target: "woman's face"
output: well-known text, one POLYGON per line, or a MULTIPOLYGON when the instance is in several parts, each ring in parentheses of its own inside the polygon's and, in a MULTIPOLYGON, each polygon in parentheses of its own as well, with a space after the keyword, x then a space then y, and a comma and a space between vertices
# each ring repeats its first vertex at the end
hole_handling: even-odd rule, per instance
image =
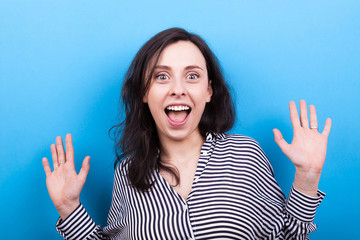
POLYGON ((157 63, 148 89, 143 99, 144 102, 148 104, 150 110, 156 124, 158 134, 161 141, 170 140, 176 140, 174 141, 184 140, 199 133, 198 126, 206 104, 211 99, 212 89, 208 78, 205 59, 200 50, 191 41, 179 41, 166 47, 162 52, 157 63))

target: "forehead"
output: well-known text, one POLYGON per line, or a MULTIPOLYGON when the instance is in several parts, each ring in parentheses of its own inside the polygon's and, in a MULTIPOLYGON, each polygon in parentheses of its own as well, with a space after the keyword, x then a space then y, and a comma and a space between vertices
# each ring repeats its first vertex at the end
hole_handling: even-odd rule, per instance
POLYGON ((191 65, 197 65, 205 69, 206 67, 206 61, 203 55, 200 50, 196 45, 189 41, 179 41, 169 45, 164 49, 160 55, 158 60, 157 65, 166 65, 172 67, 185 67, 191 65))

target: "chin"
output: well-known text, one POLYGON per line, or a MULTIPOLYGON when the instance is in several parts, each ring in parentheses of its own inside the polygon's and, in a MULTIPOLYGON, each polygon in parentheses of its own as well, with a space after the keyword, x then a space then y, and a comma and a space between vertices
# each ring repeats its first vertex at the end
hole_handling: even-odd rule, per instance
POLYGON ((198 130, 198 129, 191 130, 187 129, 171 129, 166 133, 163 135, 167 136, 165 137, 174 141, 181 141, 185 140, 191 136, 191 135, 195 135, 200 134, 198 130))

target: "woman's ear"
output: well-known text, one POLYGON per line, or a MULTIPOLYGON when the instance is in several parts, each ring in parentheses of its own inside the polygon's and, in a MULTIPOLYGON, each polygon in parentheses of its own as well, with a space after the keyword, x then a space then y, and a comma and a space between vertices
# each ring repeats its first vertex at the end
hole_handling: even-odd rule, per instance
POLYGON ((148 96, 147 91, 143 97, 143 103, 147 103, 148 102, 148 98, 147 94, 148 96))
POLYGON ((208 86, 208 95, 206 100, 208 104, 211 100, 211 99, 213 92, 212 86, 212 82, 210 79, 208 86))

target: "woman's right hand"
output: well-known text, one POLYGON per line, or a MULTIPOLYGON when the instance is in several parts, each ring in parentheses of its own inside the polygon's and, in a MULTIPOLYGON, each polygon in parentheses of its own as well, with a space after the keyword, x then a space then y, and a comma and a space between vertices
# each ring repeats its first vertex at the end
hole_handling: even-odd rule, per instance
POLYGON ((83 160, 82 167, 78 175, 76 172, 74 161, 74 152, 71 134, 67 134, 65 139, 66 153, 65 153, 63 145, 62 138, 58 136, 56 139, 56 144, 51 144, 51 150, 54 170, 52 171, 47 158, 42 158, 43 165, 46 176, 46 183, 49 195, 60 215, 61 219, 65 220, 80 204, 79 200, 81 191, 85 183, 90 167, 89 163, 90 157, 88 156, 83 160))

